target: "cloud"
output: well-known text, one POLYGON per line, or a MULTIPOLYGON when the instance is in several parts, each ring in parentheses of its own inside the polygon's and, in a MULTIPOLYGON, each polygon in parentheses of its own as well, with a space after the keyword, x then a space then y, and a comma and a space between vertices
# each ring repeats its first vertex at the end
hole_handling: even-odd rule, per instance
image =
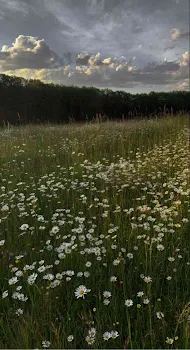
POLYGON ((37 69, 44 68, 52 68, 61 66, 61 65, 70 63, 71 58, 68 51, 63 57, 59 57, 55 52, 51 50, 47 43, 43 39, 39 40, 37 37, 29 36, 19 35, 12 44, 9 48, 7 45, 3 45, 0 54, 0 66, 2 71, 10 69, 29 68, 33 69, 33 68, 37 69))
POLYGON ((52 82, 67 85, 77 85, 81 86, 85 85, 89 86, 127 88, 131 87, 168 85, 173 84, 185 88, 185 84, 186 80, 189 76, 189 53, 187 50, 181 55, 180 60, 167 60, 166 58, 160 62, 153 61, 143 66, 138 66, 138 57, 131 55, 130 60, 123 56, 116 57, 108 56, 101 56, 100 52, 92 54, 87 52, 77 54, 75 64, 71 64, 71 54, 68 52, 61 57, 54 52, 44 40, 36 37, 30 36, 19 35, 11 46, 3 45, 0 54, 0 70, 6 74, 20 76, 29 79, 39 79, 45 82, 52 82))
POLYGON ((188 38, 190 34, 189 32, 183 32, 179 29, 177 28, 173 28, 171 31, 171 38, 174 42, 175 41, 182 38, 188 38))
POLYGON ((179 81, 181 82, 175 83, 167 84, 165 87, 171 90, 182 90, 189 91, 190 83, 190 79, 188 78, 183 81, 179 81))
POLYGON ((180 64, 181 67, 185 66, 189 66, 190 60, 190 55, 189 51, 186 51, 182 56, 180 64))
POLYGON ((85 85, 90 86, 105 87, 105 86, 109 87, 114 86, 118 88, 125 88, 145 85, 148 86, 157 85, 176 84, 183 79, 187 79, 187 66, 180 66, 181 62, 187 62, 187 54, 184 53, 180 62, 169 62, 165 60, 161 63, 151 63, 141 69, 133 65, 133 59, 129 60, 131 62, 120 63, 118 58, 106 58, 102 59, 99 53, 96 54, 91 56, 91 60, 89 59, 87 65, 79 65, 73 66, 69 65, 62 67, 49 69, 51 68, 37 69, 18 69, 14 71, 5 71, 6 74, 18 75, 23 77, 37 79, 47 82, 61 83, 67 85, 77 85, 81 86, 85 85), (100 65, 99 62, 103 62, 100 65))
POLYGON ((89 61, 90 55, 88 54, 80 53, 79 55, 78 53, 76 60, 76 64, 83 65, 87 65, 88 63, 88 59, 89 61))
POLYGON ((174 81, 180 81, 184 79, 188 79, 189 77, 189 68, 190 56, 189 51, 186 51, 181 57, 179 64, 179 69, 175 71, 172 72, 172 77, 174 81))

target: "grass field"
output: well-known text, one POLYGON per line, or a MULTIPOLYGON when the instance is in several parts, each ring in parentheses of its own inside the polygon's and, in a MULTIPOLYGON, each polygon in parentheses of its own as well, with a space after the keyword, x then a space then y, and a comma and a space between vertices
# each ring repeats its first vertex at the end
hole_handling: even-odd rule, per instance
POLYGON ((2 292, 0 299, 0 348, 40 349, 45 348, 114 348, 118 349, 179 348, 190 349, 190 213, 189 200, 190 194, 189 123, 187 115, 178 117, 115 123, 56 126, 55 125, 12 127, 8 129, 0 129, 0 266, 1 276, 0 285, 2 292))

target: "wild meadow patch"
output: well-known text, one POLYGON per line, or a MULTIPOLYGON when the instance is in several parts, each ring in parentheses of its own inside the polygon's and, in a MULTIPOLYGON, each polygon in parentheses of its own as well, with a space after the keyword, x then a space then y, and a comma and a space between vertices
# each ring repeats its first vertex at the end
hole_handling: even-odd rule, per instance
POLYGON ((0 348, 40 349, 45 348, 104 348, 133 349, 142 348, 190 348, 190 324, 190 209, 189 205, 190 187, 190 158, 188 117, 179 117, 116 123, 73 125, 61 126, 55 125, 12 127, 8 129, 0 129, 0 279, 1 294, 0 299, 0 348))

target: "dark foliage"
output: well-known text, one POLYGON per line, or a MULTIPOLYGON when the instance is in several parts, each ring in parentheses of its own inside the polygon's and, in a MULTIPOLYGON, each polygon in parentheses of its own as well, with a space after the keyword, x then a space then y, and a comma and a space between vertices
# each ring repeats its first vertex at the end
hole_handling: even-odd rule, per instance
POLYGON ((107 89, 102 90, 92 87, 85 87, 67 86, 51 84, 46 84, 38 80, 28 80, 18 77, 11 77, 0 73, 0 124, 8 122, 12 124, 49 122, 64 123, 71 121, 81 122, 94 120, 96 117, 102 120, 111 119, 128 119, 136 117, 148 117, 157 116, 169 113, 172 114, 190 112, 190 91, 157 92, 144 93, 135 95, 121 91, 114 91, 107 89))

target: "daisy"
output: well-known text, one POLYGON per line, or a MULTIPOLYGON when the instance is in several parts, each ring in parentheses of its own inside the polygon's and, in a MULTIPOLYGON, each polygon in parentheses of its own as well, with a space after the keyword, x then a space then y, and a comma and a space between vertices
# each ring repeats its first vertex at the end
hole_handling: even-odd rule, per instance
POLYGON ((108 341, 111 337, 111 333, 109 332, 105 332, 103 335, 103 340, 108 341))
POLYGON ((126 301, 125 299, 125 306, 130 307, 133 305, 133 301, 131 299, 127 299, 126 301))
POLYGON ((89 333, 90 338, 91 337, 95 337, 96 333, 96 329, 95 328, 91 328, 88 333, 89 333))
POLYGON ((120 334, 116 331, 111 331, 111 337, 114 339, 116 339, 119 335, 120 334))
POLYGON ((115 276, 111 276, 110 278, 110 282, 112 282, 112 283, 117 281, 117 277, 115 276))
POLYGON ((168 261, 172 262, 175 261, 175 258, 172 257, 168 257, 168 261))
POLYGON ((68 343, 69 342, 72 342, 74 338, 74 336, 73 335, 69 335, 67 338, 68 343))
POLYGON ((22 224, 20 227, 21 230, 25 230, 29 228, 29 225, 27 224, 22 224))
POLYGON ((158 311, 157 313, 156 311, 156 315, 158 319, 160 319, 164 318, 164 314, 162 312, 158 311))
POLYGON ((104 290, 103 295, 105 298, 110 298, 111 296, 111 292, 109 291, 105 291, 104 290))
POLYGON ((18 309, 17 309, 16 313, 18 316, 22 314, 23 314, 23 310, 20 308, 18 309))
POLYGON ((144 281, 147 283, 148 283, 152 282, 152 278, 148 276, 146 277, 144 277, 144 281))
POLYGON ((43 341, 42 342, 42 347, 45 348, 49 348, 51 344, 49 341, 45 340, 43 341))
POLYGON ((95 341, 96 340, 92 337, 88 336, 87 335, 85 339, 89 345, 93 344, 95 341))
POLYGON ((6 298, 8 295, 8 290, 7 290, 3 292, 2 295, 2 299, 6 298))
POLYGON ((76 289, 76 291, 74 292, 77 299, 82 297, 84 300, 84 295, 88 293, 89 292, 91 291, 85 287, 87 286, 81 285, 76 289))
POLYGON ((18 282, 18 278, 16 277, 11 277, 13 278, 9 279, 9 283, 8 281, 9 285, 17 284, 16 283, 18 282))
POLYGON ((166 339, 166 343, 170 345, 172 345, 174 341, 172 338, 167 337, 166 339))

